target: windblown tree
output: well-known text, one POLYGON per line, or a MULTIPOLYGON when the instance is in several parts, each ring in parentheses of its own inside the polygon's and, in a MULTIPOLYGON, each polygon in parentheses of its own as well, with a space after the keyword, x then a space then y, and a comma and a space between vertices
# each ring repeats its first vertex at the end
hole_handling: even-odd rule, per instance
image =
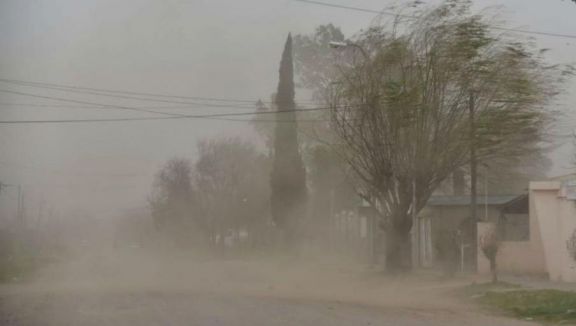
POLYGON ((195 183, 198 190, 198 196, 206 222, 210 243, 214 245, 223 245, 222 239, 227 234, 231 233, 238 238, 241 231, 245 231, 254 245, 261 242, 263 230, 267 227, 269 220, 269 186, 268 182, 269 164, 268 159, 262 154, 258 152, 253 144, 238 139, 224 138, 225 139, 207 140, 198 143, 199 158, 196 164, 196 176, 195 183))
POLYGON ((307 195, 306 180, 306 173, 300 153, 298 143, 297 124, 295 112, 294 87, 292 51, 292 38, 289 34, 287 39, 280 64, 278 89, 275 101, 277 110, 281 112, 276 114, 278 120, 292 121, 288 123, 275 123, 273 161, 270 181, 271 189, 271 211, 274 222, 283 232, 284 239, 287 243, 293 241, 300 221, 305 216, 307 195))
POLYGON ((321 98, 325 89, 338 77, 338 68, 334 65, 335 51, 330 47, 331 42, 345 42, 345 37, 342 31, 337 27, 331 24, 318 26, 311 35, 296 35, 294 38, 294 55, 296 71, 302 86, 313 91, 316 97, 321 98))
POLYGON ((275 94, 271 96, 271 103, 265 103, 260 100, 256 103, 255 108, 256 115, 251 119, 251 124, 254 129, 259 136, 267 150, 270 155, 273 151, 275 122, 270 120, 270 114, 261 114, 263 113, 273 111, 278 111, 274 102, 275 94))
POLYGON ((549 146, 544 146, 540 145, 539 148, 535 148, 533 154, 524 155, 511 164, 510 160, 493 160, 483 163, 479 170, 479 178, 483 180, 488 188, 486 191, 492 195, 497 195, 521 193, 526 192, 530 181, 544 180, 552 165, 552 161, 548 158, 549 150, 549 146))
MULTIPOLYGON (((308 123, 301 130, 304 140, 303 153, 304 161, 308 169, 308 177, 310 189, 310 203, 309 208, 311 213, 309 218, 308 229, 318 240, 325 240, 330 234, 327 229, 332 223, 333 214, 341 210, 355 210, 358 205, 358 198, 354 192, 354 188, 349 179, 346 165, 333 148, 334 134, 331 128, 329 111, 315 111, 303 119, 315 119, 314 123, 308 123)), ((311 35, 302 34, 294 36, 294 51, 295 69, 299 80, 298 85, 310 92, 315 103, 320 106, 326 105, 324 96, 331 85, 339 76, 338 62, 353 62, 360 54, 353 51, 349 52, 343 49, 335 49, 330 45, 335 42, 342 44, 346 44, 346 39, 341 29, 331 24, 318 26, 311 35)))
POLYGON ((411 269, 411 244, 410 233, 414 215, 422 209, 432 193, 451 173, 469 162, 470 147, 474 146, 479 161, 494 159, 517 158, 529 153, 541 139, 549 116, 543 106, 551 99, 557 80, 555 67, 545 67, 540 52, 530 50, 527 45, 491 32, 490 26, 481 16, 471 14, 469 1, 447 1, 441 5, 419 12, 417 17, 405 21, 400 14, 392 26, 376 26, 359 35, 354 43, 364 48, 365 60, 340 67, 341 77, 333 83, 326 95, 332 107, 331 114, 334 130, 340 143, 345 145, 342 153, 359 182, 361 193, 380 213, 382 226, 386 233, 386 267, 391 271, 411 269))
POLYGON ((193 238, 199 235, 198 231, 201 226, 201 221, 198 219, 200 215, 195 212, 196 194, 193 188, 192 181, 192 168, 191 164, 188 160, 180 158, 173 158, 167 162, 163 168, 157 173, 153 186, 152 193, 149 198, 149 204, 156 229, 165 234, 174 240, 180 243, 188 242, 198 240, 193 238))
MULTIPOLYGON (((305 234, 319 241, 326 240, 329 233, 326 228, 330 223, 329 219, 332 211, 337 207, 333 204, 349 203, 355 196, 349 196, 344 200, 335 199, 342 191, 343 179, 341 173, 342 163, 331 149, 318 141, 318 131, 325 131, 329 121, 325 117, 317 116, 318 111, 306 112, 299 111, 295 115, 299 122, 306 122, 306 126, 297 125, 298 140, 303 162, 307 169, 307 179, 310 187, 308 195, 310 199, 308 209, 310 214, 302 227, 306 229, 305 234), (336 190, 340 190, 337 194, 336 190)), ((274 144, 276 124, 292 124, 294 120, 289 120, 281 115, 274 121, 265 115, 256 115, 251 121, 255 130, 259 135, 271 158, 274 153, 274 144)), ((268 105, 261 101, 256 104, 256 112, 264 112, 277 111, 274 94, 272 98, 272 104, 268 105)))

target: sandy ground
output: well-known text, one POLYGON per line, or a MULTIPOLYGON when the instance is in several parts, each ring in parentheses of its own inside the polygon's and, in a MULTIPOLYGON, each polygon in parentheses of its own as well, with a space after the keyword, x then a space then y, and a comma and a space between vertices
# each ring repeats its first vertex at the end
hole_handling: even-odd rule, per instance
POLYGON ((391 278, 357 265, 331 262, 303 262, 290 259, 213 260, 178 257, 146 258, 134 255, 101 255, 47 268, 35 280, 25 283, 0 286, 0 325, 415 325, 479 325, 532 325, 525 322, 494 316, 490 316, 450 294, 468 280, 439 281, 435 276, 421 274, 391 278))

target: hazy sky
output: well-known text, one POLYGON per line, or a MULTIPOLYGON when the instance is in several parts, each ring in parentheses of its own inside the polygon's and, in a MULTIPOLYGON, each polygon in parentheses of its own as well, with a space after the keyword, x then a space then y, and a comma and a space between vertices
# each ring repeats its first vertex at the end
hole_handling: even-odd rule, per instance
MULTIPOLYGON (((350 35, 369 25, 375 15, 282 0, 0 0, 0 78, 16 79, 100 88, 194 96, 252 99, 266 98, 276 89, 278 64, 286 33, 310 33, 318 24, 333 23, 350 35)), ((174 156, 186 156, 193 159, 197 139, 218 135, 248 135, 251 129, 245 123, 207 120, 162 121, 86 124, 0 125, 0 181, 25 185, 33 208, 43 199, 60 212, 88 210, 100 215, 110 215, 118 210, 143 206, 154 174, 165 160, 174 156)), ((509 20, 511 27, 576 35, 576 4, 559 0, 534 0, 492 1, 475 1, 478 7, 504 5, 502 17, 509 20)), ((48 104, 73 105, 52 100, 0 93, 0 115, 1 119, 60 119, 151 116, 146 113, 107 110, 103 113, 75 108, 9 106, 5 103, 48 104)), ((0 83, 0 89, 104 103, 135 106, 166 105, 60 92, 0 83)), ((534 37, 539 46, 551 49, 549 56, 551 63, 576 62, 576 39, 545 37, 534 37)), ((571 82, 560 107, 567 114, 558 127, 561 133, 568 133, 576 124, 573 106, 576 101, 576 82, 571 82)), ((556 163, 551 174, 565 174, 570 146, 564 145, 550 155, 556 163)), ((332 3, 380 10, 392 2, 371 0, 325 0, 332 3)), ((0 204, 7 208, 15 202, 15 196, 7 192, 0 195, 0 204)), ((178 112, 223 112, 222 108, 209 107, 178 112)))

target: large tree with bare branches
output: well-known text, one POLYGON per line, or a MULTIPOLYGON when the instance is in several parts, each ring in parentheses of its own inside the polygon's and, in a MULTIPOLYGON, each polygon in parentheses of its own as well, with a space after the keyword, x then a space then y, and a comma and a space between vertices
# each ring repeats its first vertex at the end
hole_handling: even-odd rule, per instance
POLYGON ((344 145, 342 154, 357 178, 361 195, 380 211, 381 225, 386 231, 386 265, 391 272, 411 268, 411 244, 410 233, 414 216, 425 204, 432 193, 454 170, 467 164, 470 158, 470 148, 475 148, 477 160, 517 158, 530 153, 543 138, 543 131, 549 116, 544 106, 551 98, 557 82, 556 67, 545 67, 539 51, 533 50, 526 44, 492 32, 489 24, 479 15, 470 14, 470 2, 453 0, 409 15, 405 11, 390 25, 372 27, 354 39, 354 45, 362 48, 365 55, 363 60, 356 60, 340 67, 341 75, 327 88, 326 97, 332 108, 332 123, 339 143, 344 145))

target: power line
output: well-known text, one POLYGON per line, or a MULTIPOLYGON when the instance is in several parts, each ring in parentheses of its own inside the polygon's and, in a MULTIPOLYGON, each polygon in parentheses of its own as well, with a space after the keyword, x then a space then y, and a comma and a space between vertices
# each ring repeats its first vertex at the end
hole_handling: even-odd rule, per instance
MULTIPOLYGON (((129 106, 98 103, 50 96, 0 89, 0 92, 46 99, 62 101, 90 105, 97 110, 105 109, 124 110, 151 113, 163 115, 170 117, 193 118, 231 121, 248 122, 251 120, 243 120, 228 118, 228 116, 264 114, 275 113, 285 113, 291 111, 278 111, 244 112, 235 114, 229 113, 223 113, 203 115, 192 115, 158 111, 129 106)), ((103 122, 126 121, 137 121, 152 120, 152 117, 144 117, 140 118, 115 118, 93 119, 73 119, 51 120, 26 120, 0 121, 1 124, 12 123, 47 123, 52 122, 57 123, 90 122, 103 122)), ((257 120, 260 122, 268 122, 291 123, 299 121, 306 122, 311 122, 326 121, 321 119, 279 120, 275 119, 273 120, 257 120)), ((297 109, 293 112, 316 111, 319 108, 309 108, 307 109, 297 109)), ((330 109, 328 108, 320 108, 323 109, 330 109)))
POLYGON ((32 97, 39 98, 62 101, 66 102, 75 103, 79 104, 92 105, 96 107, 103 107, 112 108, 120 110, 134 111, 141 112, 151 113, 163 115, 174 116, 182 116, 182 114, 178 114, 158 111, 134 107, 108 104, 96 103, 91 102, 58 97, 48 96, 30 93, 15 91, 10 90, 0 89, 0 92, 5 93, 32 97))
MULTIPOLYGON (((11 107, 36 107, 59 108, 94 108, 94 105, 76 105, 56 104, 34 103, 24 103, 4 102, 0 102, 0 106, 11 107)), ((160 109, 164 108, 168 109, 172 109, 187 108, 184 106, 137 106, 137 108, 143 108, 160 109)))
POLYGON ((55 86, 59 87, 72 89, 93 91, 110 93, 121 94, 129 94, 136 95, 157 97, 168 98, 179 98, 184 99, 203 100, 210 101, 229 102, 236 103, 240 102, 249 103, 256 103, 258 100, 241 99, 219 98, 192 96, 170 95, 154 93, 150 93, 130 91, 124 91, 108 89, 95 88, 76 86, 65 85, 59 84, 28 81, 10 79, 0 78, 0 81, 12 83, 30 84, 50 86, 55 86))
MULTIPOLYGON (((210 118, 206 117, 205 119, 212 120, 217 120, 239 122, 255 122, 260 123, 258 122, 271 123, 288 123, 301 122, 305 123, 312 122, 324 122, 331 121, 328 119, 293 119, 289 120, 269 119, 260 119, 256 120, 244 119, 222 118, 210 118)), ((98 110, 102 109, 103 110, 113 110, 116 108, 110 108, 107 107, 103 108, 98 108, 98 110)), ((123 120, 103 119, 102 122, 107 121, 121 121, 123 120)), ((94 109, 94 107, 78 107, 81 109, 94 109)), ((140 119, 128 119, 125 121, 140 121, 140 119)), ((98 120, 96 119, 87 119, 90 120, 98 120)), ((307 111, 304 108, 303 111, 307 111)), ((5 122, 0 122, 1 124, 5 122)), ((7 123, 8 121, 4 121, 7 123)), ((76 108, 75 106, 72 107, 76 108)), ((93 121, 96 122, 98 121, 93 121)))
MULTIPOLYGON (((62 123, 76 123, 99 122, 141 121, 152 120, 162 120, 180 118, 188 118, 207 119, 231 121, 248 122, 252 120, 234 119, 229 117, 250 115, 269 114, 293 112, 304 112, 337 109, 337 107, 298 108, 291 111, 259 111, 234 113, 199 114, 195 115, 172 113, 162 112, 129 106, 99 103, 66 98, 42 95, 31 93, 0 89, 0 92, 25 96, 61 101, 93 106, 96 109, 111 109, 126 110, 151 113, 164 115, 166 117, 145 117, 123 118, 78 119, 37 120, 6 120, 0 121, 0 124, 19 124, 62 123)), ((283 123, 306 122, 316 122, 329 121, 325 119, 304 119, 282 120, 275 119, 267 120, 259 119, 258 122, 274 122, 283 123)))
MULTIPOLYGON (((290 113, 299 112, 310 112, 336 109, 338 108, 324 107, 316 107, 316 108, 285 110, 262 111, 254 112, 230 113, 200 114, 192 115, 171 115, 159 117, 145 117, 123 118, 82 119, 69 119, 47 120, 0 120, 0 124, 34 124, 57 123, 80 123, 103 122, 139 121, 162 120, 189 119, 219 119, 228 120, 227 117, 247 116, 290 113)), ((305 120, 293 119, 295 120, 256 120, 256 122, 293 122, 307 121, 305 120)), ((315 119, 310 121, 329 121, 324 119, 315 119)), ((234 121, 243 121, 248 122, 252 120, 231 120, 234 121)), ((131 108, 123 106, 119 108, 131 108)), ((107 105, 114 108, 114 105, 107 105)), ((4 92, 1 89, 0 92, 4 92)))
POLYGON ((309 0, 293 0, 299 2, 317 5, 336 8, 344 9, 354 11, 369 13, 374 13, 383 15, 387 15, 397 17, 412 18, 416 18, 413 16, 401 15, 390 12, 374 10, 370 9, 356 7, 341 5, 331 3, 309 0))
MULTIPOLYGON (((25 86, 58 90, 78 93, 121 98, 148 101, 189 105, 196 105, 222 107, 238 108, 239 105, 243 105, 247 108, 253 108, 258 102, 271 104, 273 102, 268 101, 240 99, 205 97, 193 96, 169 95, 163 94, 116 90, 75 86, 52 83, 18 80, 12 79, 0 78, 1 82, 25 86), (188 102, 169 100, 161 100, 157 97, 170 99, 186 99, 197 100, 213 102, 237 103, 233 106, 216 103, 208 103, 188 102), (145 96, 148 98, 141 98, 145 96)), ((301 103, 315 103, 308 101, 298 101, 301 103)))
MULTIPOLYGON (((55 104, 33 103, 22 103, 0 102, 0 108, 14 107, 35 108, 44 108, 67 109, 106 109, 108 108, 102 107, 95 108, 95 104, 89 105, 77 105, 55 104)), ((139 106, 132 106, 133 108, 142 109, 152 109, 156 110, 161 109, 170 109, 175 110, 192 108, 199 109, 203 109, 201 108, 182 105, 178 106, 161 106, 149 105, 143 106, 137 105, 139 106)), ((236 108, 240 109, 245 107, 231 106, 222 106, 222 108, 236 108)), ((246 109, 250 108, 253 110, 258 107, 254 106, 250 107, 246 106, 246 109)), ((100 106, 100 104, 97 105, 100 106)))
POLYGON ((84 94, 117 98, 133 100, 176 104, 187 105, 191 105, 209 107, 240 109, 253 109, 255 105, 238 104, 232 105, 228 104, 208 103, 204 103, 181 101, 152 98, 144 98, 130 95, 112 94, 96 91, 84 90, 59 86, 46 85, 42 85, 31 83, 11 82, 0 79, 0 81, 14 85, 24 86, 44 89, 48 89, 74 93, 84 94))
MULTIPOLYGON (((207 119, 231 121, 246 122, 251 122, 251 120, 231 119, 220 118, 218 117, 228 116, 224 114, 222 115, 192 115, 169 117, 154 117, 132 118, 125 118, 81 119, 42 120, 0 120, 0 124, 44 124, 67 123, 85 123, 108 122, 148 121, 153 120, 165 120, 188 119, 207 119)), ((258 120, 257 122, 293 123, 300 122, 327 122, 327 119, 310 119, 278 120, 272 119, 274 120, 258 120)), ((290 111, 275 111, 269 113, 286 113, 290 111)), ((313 111, 313 109, 302 110, 305 111, 313 111)), ((255 114, 254 112, 249 114, 255 114)))
MULTIPOLYGON (((94 105, 77 105, 55 104, 33 103, 22 103, 4 102, 0 102, 0 106, 7 107, 35 107, 58 108, 94 108, 94 105)), ((164 106, 166 107, 158 106, 138 106, 138 108, 143 108, 160 109, 164 108, 173 109, 184 108, 181 106, 164 106)))
MULTIPOLYGON (((95 110, 116 110, 119 108, 101 107, 102 106, 97 107, 94 105, 74 105, 52 104, 46 104, 24 103, 0 103, 0 110, 9 109, 29 109, 33 108, 35 109, 39 108, 54 109, 68 109, 95 110)), ((149 109, 160 110, 164 109, 173 110, 186 109, 189 107, 167 106, 133 106, 133 108, 138 109, 149 109)))
MULTIPOLYGON (((330 7, 354 11, 362 12, 379 14, 384 15, 391 15, 397 17, 415 19, 418 17, 414 16, 396 14, 389 12, 349 6, 340 5, 331 3, 311 0, 295 0, 293 1, 321 6, 330 7)), ((557 33, 528 30, 512 28, 501 27, 495 26, 487 26, 491 29, 512 32, 545 36, 565 38, 576 39, 576 35, 564 34, 557 33)))
POLYGON ((521 33, 538 35, 545 36, 558 37, 563 38, 576 39, 576 35, 562 34, 547 32, 543 32, 526 30, 510 28, 501 27, 494 26, 489 28, 497 30, 498 30, 521 33))

